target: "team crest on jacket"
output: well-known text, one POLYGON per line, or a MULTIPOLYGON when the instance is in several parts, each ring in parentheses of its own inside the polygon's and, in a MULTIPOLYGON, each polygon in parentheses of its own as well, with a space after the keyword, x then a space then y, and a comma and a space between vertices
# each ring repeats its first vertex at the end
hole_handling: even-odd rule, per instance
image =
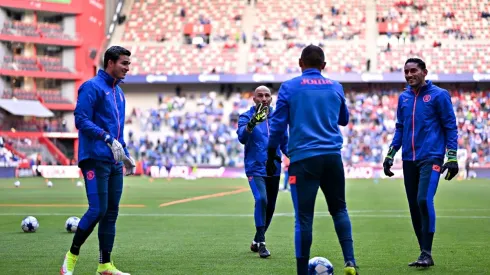
POLYGON ((426 95, 423 97, 423 101, 426 102, 430 101, 431 100, 431 96, 430 95, 426 95))
POLYGON ((439 172, 440 172, 441 168, 439 165, 435 164, 434 164, 432 168, 434 171, 439 172))

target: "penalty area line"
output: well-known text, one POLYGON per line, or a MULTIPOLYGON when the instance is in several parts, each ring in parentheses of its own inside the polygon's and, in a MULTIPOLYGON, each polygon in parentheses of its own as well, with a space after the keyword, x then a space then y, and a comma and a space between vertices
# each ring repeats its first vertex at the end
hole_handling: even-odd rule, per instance
MULTIPOLYGON (((44 207, 65 208, 77 208, 82 207, 86 208, 89 206, 86 204, 0 204, 0 207, 44 207)), ((146 205, 138 204, 120 204, 119 207, 122 208, 142 208, 146 207, 146 205)))
POLYGON ((172 201, 165 203, 159 205, 159 207, 164 207, 177 204, 185 203, 193 201, 202 200, 207 199, 221 197, 236 194, 238 194, 249 190, 249 188, 241 188, 236 190, 230 191, 217 193, 206 195, 193 197, 174 201, 172 201))

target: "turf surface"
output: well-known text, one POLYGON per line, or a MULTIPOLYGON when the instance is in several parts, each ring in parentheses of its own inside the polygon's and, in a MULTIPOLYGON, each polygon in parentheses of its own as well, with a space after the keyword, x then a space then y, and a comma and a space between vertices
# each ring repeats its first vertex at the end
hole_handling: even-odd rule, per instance
MULTIPOLYGON (((275 216, 266 237, 272 256, 265 260, 248 250, 254 234, 253 214, 253 199, 245 179, 156 180, 151 182, 147 178, 126 179, 119 217, 113 259, 117 267, 134 275, 149 274, 295 274, 294 244, 294 222, 290 193, 280 192, 275 216)), ((433 251, 436 267, 423 271, 408 268, 407 264, 418 256, 416 241, 408 214, 407 204, 402 182, 398 180, 348 180, 347 199, 353 227, 356 256, 362 275, 405 274, 490 274, 489 260, 490 224, 490 183, 486 180, 457 181, 451 182, 441 181, 435 201, 438 218, 433 251)), ((69 216, 82 216, 86 208, 84 188, 78 187, 70 180, 52 180, 55 186, 48 188, 42 179, 21 179, 21 186, 15 189, 13 180, 0 180, 0 274, 22 274, 37 275, 58 274, 62 258, 70 246, 73 235, 64 231, 64 223, 69 216), (34 215, 41 225, 36 233, 29 234, 21 232, 20 223, 25 215, 34 215)), ((342 262, 341 251, 323 198, 320 193, 317 199, 312 256, 323 256, 329 258, 340 275, 342 262)), ((82 248, 75 274, 94 274, 98 259, 96 230, 82 248)))

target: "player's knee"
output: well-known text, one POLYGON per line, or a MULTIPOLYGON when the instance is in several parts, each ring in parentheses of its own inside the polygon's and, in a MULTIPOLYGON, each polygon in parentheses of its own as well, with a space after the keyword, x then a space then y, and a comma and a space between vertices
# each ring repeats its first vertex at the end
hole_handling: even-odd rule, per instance
POLYGON ((264 196, 262 196, 256 199, 256 205, 262 207, 267 207, 267 198, 264 196))
POLYGON ((423 211, 427 209, 427 205, 428 201, 427 198, 423 197, 418 197, 417 199, 417 203, 420 209, 423 211))
POLYGON ((88 211, 88 215, 92 221, 93 222, 98 222, 105 216, 107 209, 106 207, 97 207, 99 208, 94 207, 90 207, 88 211))
POLYGON ((345 206, 341 206, 337 207, 329 207, 328 209, 331 216, 333 217, 347 214, 347 210, 345 206))

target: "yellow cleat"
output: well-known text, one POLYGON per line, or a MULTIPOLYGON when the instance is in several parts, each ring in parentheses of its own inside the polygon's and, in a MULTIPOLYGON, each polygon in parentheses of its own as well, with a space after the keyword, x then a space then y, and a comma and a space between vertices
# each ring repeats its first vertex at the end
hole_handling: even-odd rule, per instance
POLYGON ((344 269, 344 275, 359 275, 358 271, 358 267, 353 263, 349 261, 349 262, 346 263, 344 269))
POLYGON ((73 254, 69 251, 65 256, 63 264, 60 270, 60 275, 73 275, 74 270, 76 263, 78 259, 78 256, 73 254))
POLYGON ((99 264, 98 267, 96 275, 130 275, 129 273, 125 273, 117 269, 113 264, 114 263, 107 263, 103 264, 99 264))

